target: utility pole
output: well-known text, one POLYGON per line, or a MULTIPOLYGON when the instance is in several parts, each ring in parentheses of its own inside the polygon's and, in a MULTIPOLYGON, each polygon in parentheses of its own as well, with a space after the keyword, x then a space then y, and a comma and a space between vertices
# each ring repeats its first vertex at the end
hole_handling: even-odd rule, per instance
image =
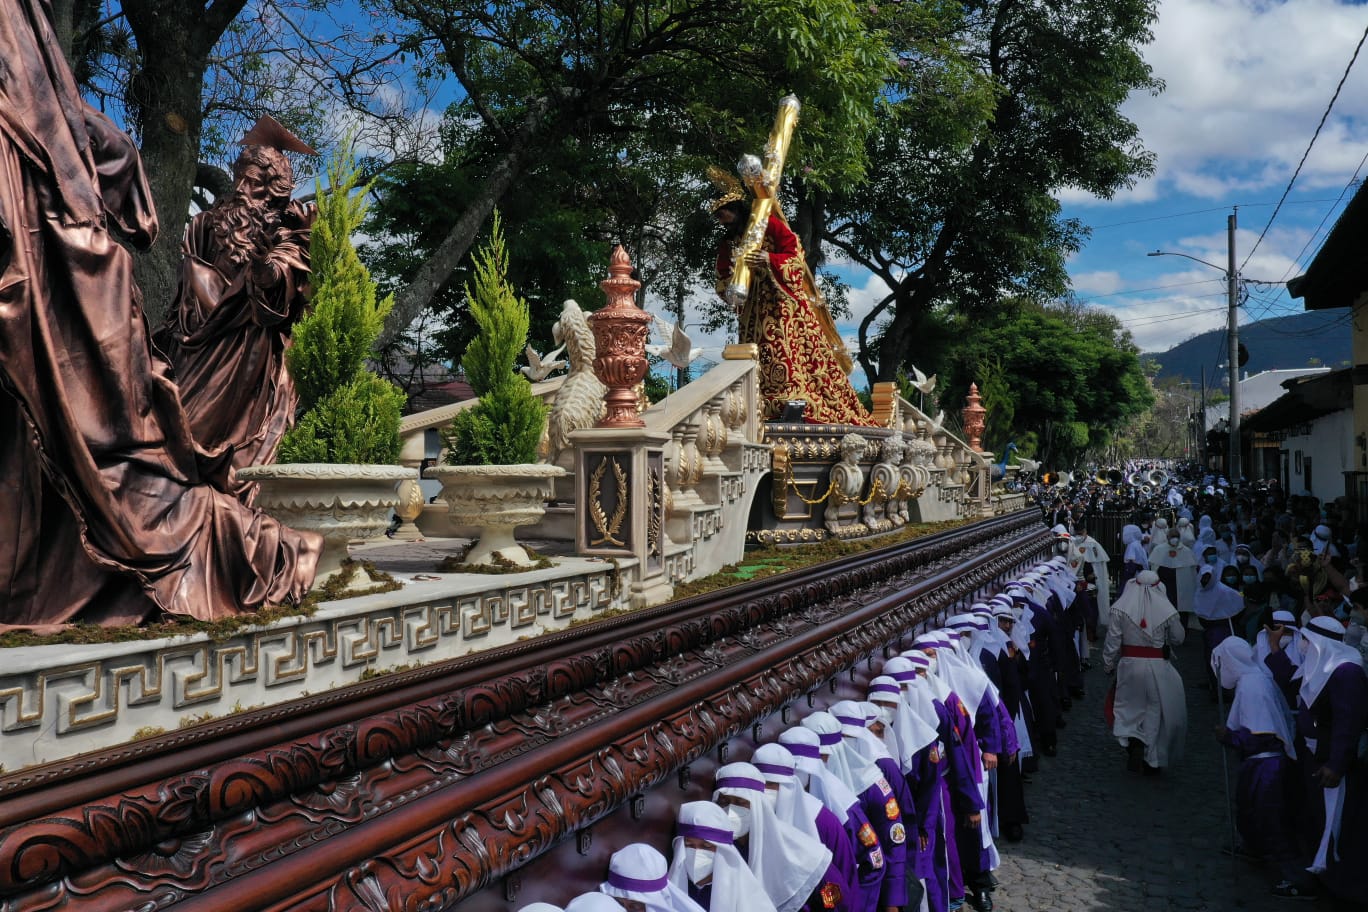
POLYGON ((1204 363, 1200 369, 1201 384, 1200 403, 1199 444, 1200 457, 1204 472, 1208 467, 1207 436, 1207 416, 1205 370, 1204 363))
POLYGON ((1238 321, 1239 283, 1237 271, 1235 245, 1236 241, 1237 211, 1233 211, 1228 217, 1228 267, 1227 271, 1228 301, 1229 384, 1230 388, 1229 411, 1228 465, 1229 479, 1232 485, 1237 484, 1241 474, 1239 362, 1238 321))

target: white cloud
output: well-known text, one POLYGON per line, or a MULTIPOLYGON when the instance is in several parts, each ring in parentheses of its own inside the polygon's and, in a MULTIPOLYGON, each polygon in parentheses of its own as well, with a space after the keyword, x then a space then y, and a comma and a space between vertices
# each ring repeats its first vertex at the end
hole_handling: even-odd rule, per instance
POLYGON ((1073 290, 1078 294, 1111 295, 1123 289, 1125 283, 1118 271, 1112 270, 1102 270, 1075 274, 1071 276, 1073 290))
MULTIPOLYGON (((1172 0, 1161 6, 1153 41, 1142 53, 1166 88, 1161 94, 1135 93, 1122 109, 1139 127, 1144 145, 1158 156, 1155 177, 1117 195, 1117 202, 1147 202, 1173 189, 1211 199, 1229 198, 1235 191, 1280 191, 1292 174, 1350 58, 1364 26, 1364 6, 1331 0, 1270 3, 1265 0, 1172 0)), ((1341 187, 1368 150, 1368 66, 1358 66, 1350 75, 1298 181, 1298 187, 1341 187)), ((1059 195, 1065 204, 1082 204, 1091 197, 1071 189, 1059 195)))

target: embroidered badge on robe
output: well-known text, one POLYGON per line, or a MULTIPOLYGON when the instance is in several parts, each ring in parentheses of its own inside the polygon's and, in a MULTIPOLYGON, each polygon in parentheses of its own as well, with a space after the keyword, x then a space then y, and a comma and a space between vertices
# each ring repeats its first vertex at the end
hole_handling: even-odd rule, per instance
POLYGON ((874 870, 879 870, 883 868, 884 862, 882 852, 880 848, 873 848, 869 855, 871 865, 874 870))
POLYGON ((900 822, 894 824, 890 829, 890 838, 894 844, 903 844, 906 839, 906 835, 904 825, 900 822))
POLYGON ((858 838, 861 844, 866 847, 877 847, 878 843, 877 835, 870 824, 866 822, 862 824, 858 832, 858 838))
POLYGON ((837 885, 827 881, 821 888, 821 896, 824 908, 831 909, 835 908, 842 898, 842 893, 837 885))
POLYGON ((880 777, 876 782, 876 784, 880 790, 881 794, 885 796, 889 796, 892 795, 892 789, 885 777, 880 777))
POLYGON ((889 797, 884 806, 886 817, 890 820, 898 820, 901 816, 901 810, 895 797, 889 797))

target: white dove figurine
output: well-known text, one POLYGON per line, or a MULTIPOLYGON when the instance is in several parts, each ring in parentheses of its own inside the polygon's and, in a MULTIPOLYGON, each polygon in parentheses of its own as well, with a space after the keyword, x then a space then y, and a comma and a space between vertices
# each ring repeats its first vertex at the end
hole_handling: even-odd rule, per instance
POLYGON ((564 360, 557 360, 557 356, 561 354, 565 348, 563 344, 543 357, 536 352, 529 343, 526 347, 525 352, 529 364, 519 369, 531 382, 539 382, 546 379, 553 372, 567 366, 568 362, 564 360))
POLYGON ((1021 458, 1018 463, 1020 474, 1025 475, 1033 475, 1037 473, 1041 465, 1040 461, 1021 458))
POLYGON ((670 345, 649 345, 645 346, 647 353, 662 358, 672 365, 677 368, 684 369, 702 354, 702 348, 691 347, 691 340, 684 331, 681 324, 676 323, 672 328, 670 345))
POLYGON ((937 375, 933 374, 929 377, 914 365, 910 365, 914 375, 912 386, 920 392, 921 396, 921 401, 920 406, 924 412, 925 397, 929 394, 934 393, 937 381, 937 375))

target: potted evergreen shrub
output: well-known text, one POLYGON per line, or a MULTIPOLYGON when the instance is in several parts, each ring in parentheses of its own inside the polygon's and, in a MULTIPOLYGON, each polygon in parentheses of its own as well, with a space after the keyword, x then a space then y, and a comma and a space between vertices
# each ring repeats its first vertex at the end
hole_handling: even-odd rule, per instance
POLYGON ((238 477, 260 484, 256 504, 292 527, 319 531, 325 538, 315 588, 341 570, 349 542, 379 537, 388 525, 390 513, 399 502, 396 486, 406 479, 416 479, 416 470, 396 465, 400 450, 399 426, 404 399, 403 391, 367 370, 366 362, 393 302, 391 296, 377 302, 376 286, 353 246, 351 236, 360 227, 366 211, 365 191, 357 192, 360 173, 349 148, 341 151, 327 166, 328 191, 317 185, 317 214, 310 241, 312 295, 309 312, 295 325, 287 362, 298 391, 301 415, 282 440, 274 465, 243 468, 238 477))
POLYGON ((530 324, 527 303, 516 295, 507 280, 507 256, 499 217, 496 211, 489 241, 474 254, 472 278, 465 288, 469 313, 478 330, 461 361, 467 380, 480 401, 457 415, 443 435, 446 465, 428 468, 427 476, 440 481, 452 522, 482 529, 463 560, 467 565, 503 564, 532 565, 527 552, 515 542, 514 528, 540 520, 555 478, 569 474, 560 467, 537 462, 537 446, 544 428, 547 408, 533 393, 529 381, 517 371, 516 362, 525 347, 530 324))

